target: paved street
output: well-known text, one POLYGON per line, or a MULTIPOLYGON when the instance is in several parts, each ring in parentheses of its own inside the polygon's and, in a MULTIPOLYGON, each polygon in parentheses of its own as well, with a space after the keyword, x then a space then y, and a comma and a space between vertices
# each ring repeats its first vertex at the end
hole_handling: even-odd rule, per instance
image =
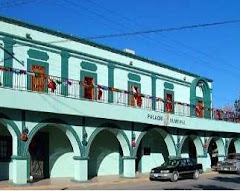
MULTIPOLYGON (((165 190, 184 190, 189 189, 200 190, 204 189, 211 190, 221 190, 226 189, 231 190, 240 189, 240 176, 235 174, 207 174, 209 175, 204 175, 198 180, 187 179, 179 180, 179 181, 175 183, 167 181, 148 181, 148 180, 136 182, 130 182, 122 184, 117 183, 109 185, 106 185, 94 187, 87 187, 87 189, 130 189, 139 190, 139 189, 143 190, 148 189, 152 190, 156 189, 165 190)), ((78 188, 73 188, 76 189, 83 189, 80 187, 78 188)))
POLYGON ((86 189, 90 190, 97 189, 105 190, 110 189, 126 189, 143 190, 147 189, 152 190, 158 189, 161 190, 165 190, 193 189, 197 190, 198 189, 218 190, 229 189, 229 190, 240 189, 240 175, 232 174, 219 174, 215 172, 210 173, 202 175, 199 180, 187 179, 182 179, 175 183, 168 181, 150 181, 147 174, 143 175, 136 179, 130 179, 120 178, 117 176, 104 176, 95 178, 85 183, 80 183, 72 182, 71 179, 64 178, 48 179, 40 181, 35 183, 22 186, 12 186, 7 183, 7 181, 0 182, 0 190, 6 189, 9 190, 20 190, 24 189, 25 190, 29 189, 33 190, 52 189, 50 190, 56 189, 60 190, 77 189, 82 190, 86 189))

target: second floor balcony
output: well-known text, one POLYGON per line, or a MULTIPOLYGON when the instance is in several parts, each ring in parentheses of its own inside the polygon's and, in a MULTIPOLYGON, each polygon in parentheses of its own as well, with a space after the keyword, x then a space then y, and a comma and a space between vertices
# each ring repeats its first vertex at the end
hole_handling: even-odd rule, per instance
MULTIPOLYGON (((146 122, 150 124, 165 125, 169 125, 169 122, 175 124, 182 126, 186 126, 186 120, 194 119, 201 123, 204 121, 211 121, 213 122, 220 121, 224 122, 224 124, 229 122, 237 124, 240 120, 238 113, 231 112, 227 112, 223 110, 211 108, 207 108, 200 105, 192 105, 175 101, 174 102, 169 99, 165 100, 162 98, 143 94, 136 89, 124 90, 118 89, 114 87, 109 87, 94 83, 91 79, 80 81, 70 79, 66 79, 54 76, 46 75, 12 68, 0 67, 0 88, 1 86, 0 92, 1 102, 0 107, 15 109, 19 109, 43 112, 50 112, 62 114, 76 115, 119 120, 134 121, 144 123, 146 122), (204 113, 208 112, 211 114, 209 119, 204 119, 204 113), (140 117, 140 113, 142 113, 144 117, 140 117), (174 118, 170 119, 172 115, 174 118)), ((192 128, 188 124, 186 128, 192 128)))

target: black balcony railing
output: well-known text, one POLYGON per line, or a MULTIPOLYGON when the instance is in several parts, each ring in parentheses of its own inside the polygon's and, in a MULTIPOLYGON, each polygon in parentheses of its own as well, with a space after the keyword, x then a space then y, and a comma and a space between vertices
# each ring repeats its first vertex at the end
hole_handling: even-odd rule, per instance
POLYGON ((113 87, 109 87, 101 85, 95 84, 87 84, 86 82, 52 76, 38 73, 30 72, 22 70, 0 66, 0 87, 5 88, 9 88, 17 90, 23 90, 49 94, 63 96, 80 99, 84 99, 90 101, 95 101, 104 103, 108 103, 132 107, 163 112, 173 113, 177 115, 196 117, 200 117, 204 118, 204 112, 210 112, 210 117, 211 119, 228 121, 233 122, 240 122, 240 117, 239 113, 226 111, 220 109, 208 108, 197 105, 191 105, 186 103, 176 102, 178 101, 172 102, 166 101, 161 98, 143 94, 136 92, 118 89, 113 87), (191 113, 191 106, 193 109, 194 113, 191 113), (153 110, 153 105, 155 106, 153 110))

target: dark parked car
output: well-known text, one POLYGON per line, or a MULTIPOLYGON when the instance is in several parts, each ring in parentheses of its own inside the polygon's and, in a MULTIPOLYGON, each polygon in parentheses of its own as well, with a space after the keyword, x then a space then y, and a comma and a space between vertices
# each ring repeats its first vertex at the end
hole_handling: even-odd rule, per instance
POLYGON ((188 175, 189 176, 191 175, 194 179, 198 179, 200 174, 201 172, 202 174, 202 164, 196 164, 195 160, 194 159, 186 158, 177 158, 175 159, 170 159, 164 163, 160 166, 152 169, 150 173, 150 180, 163 179, 169 179, 173 182, 176 182, 180 176, 188 175))
POLYGON ((230 153, 224 161, 222 161, 218 162, 217 166, 217 170, 219 173, 224 172, 235 172, 239 174, 240 174, 240 153, 231 153, 231 155, 230 153))

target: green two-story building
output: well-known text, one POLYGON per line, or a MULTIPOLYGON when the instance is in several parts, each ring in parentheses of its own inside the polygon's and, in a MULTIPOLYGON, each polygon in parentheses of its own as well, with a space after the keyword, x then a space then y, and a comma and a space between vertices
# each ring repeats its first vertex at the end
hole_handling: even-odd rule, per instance
POLYGON ((198 163, 202 163, 205 170, 209 169, 226 156, 230 152, 240 152, 240 126, 234 113, 226 113, 212 108, 212 80, 151 60, 135 55, 134 52, 122 51, 69 35, 5 17, 0 17, 0 147, 0 180, 9 180, 15 184, 25 184, 30 180, 58 177, 70 177, 75 181, 86 181, 92 177, 106 175, 120 175, 127 178, 135 178, 137 173, 148 173, 150 169, 159 165, 171 157, 185 156, 195 158, 198 163))

